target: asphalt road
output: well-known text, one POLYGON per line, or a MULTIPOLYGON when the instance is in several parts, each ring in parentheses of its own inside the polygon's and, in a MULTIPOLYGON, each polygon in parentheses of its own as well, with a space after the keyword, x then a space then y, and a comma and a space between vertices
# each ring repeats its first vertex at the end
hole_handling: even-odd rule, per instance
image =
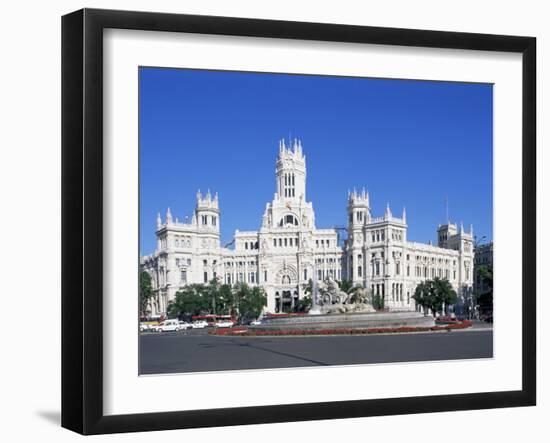
POLYGON ((228 337, 207 335, 206 330, 194 330, 183 332, 148 334, 140 334, 140 366, 141 374, 195 372, 246 369, 258 369, 357 364, 460 359, 483 358, 491 358, 493 354, 493 340, 492 329, 428 333, 376 335, 362 336, 279 337, 228 337))

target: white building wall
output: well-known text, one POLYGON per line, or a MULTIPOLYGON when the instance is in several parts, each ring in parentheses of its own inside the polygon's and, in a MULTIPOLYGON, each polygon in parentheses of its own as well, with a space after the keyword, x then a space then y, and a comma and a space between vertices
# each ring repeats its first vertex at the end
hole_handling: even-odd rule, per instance
POLYGON ((313 276, 314 266, 317 271, 319 281, 331 276, 336 280, 348 279, 384 297, 385 305, 393 310, 415 310, 413 296, 417 283, 435 276, 447 277, 460 297, 470 294, 473 281, 473 230, 467 233, 452 223, 438 227, 438 246, 407 241, 407 226, 405 210, 400 218, 394 217, 388 204, 384 216, 375 218, 371 216, 369 196, 366 191, 348 193, 348 238, 343 248, 338 245, 338 232, 334 229, 316 229, 313 203, 306 201, 306 161, 300 141, 296 140, 290 148, 281 140, 276 166, 276 191, 272 201, 266 204, 259 231, 236 231, 232 249, 220 245, 220 227, 221 217, 217 195, 197 193, 197 202, 191 222, 182 223, 173 219, 169 208, 163 223, 159 213, 157 220, 157 249, 152 255, 141 257, 141 265, 152 277, 155 296, 151 308, 154 314, 165 312, 170 301, 174 299, 178 290, 187 284, 208 282, 215 277, 221 282, 232 284, 244 282, 250 285, 262 285, 268 296, 267 312, 280 311, 282 302, 293 305, 304 296, 304 286, 313 276))

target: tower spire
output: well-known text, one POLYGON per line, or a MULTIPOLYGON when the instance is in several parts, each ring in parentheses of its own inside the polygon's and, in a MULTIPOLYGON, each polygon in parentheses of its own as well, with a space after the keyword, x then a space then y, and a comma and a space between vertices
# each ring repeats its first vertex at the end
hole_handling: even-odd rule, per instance
POLYGON ((276 161, 276 196, 280 199, 306 199, 306 172, 305 157, 302 153, 302 148, 301 144, 297 138, 288 141, 289 145, 287 147, 285 138, 280 141, 280 150, 279 155, 276 161))
POLYGON ((166 215, 166 220, 167 224, 171 224, 172 222, 172 216, 171 212, 170 207, 168 207, 166 215))
POLYGON ((162 225, 162 221, 161 217, 160 212, 158 212, 156 221, 157 225, 157 229, 160 229, 162 225))

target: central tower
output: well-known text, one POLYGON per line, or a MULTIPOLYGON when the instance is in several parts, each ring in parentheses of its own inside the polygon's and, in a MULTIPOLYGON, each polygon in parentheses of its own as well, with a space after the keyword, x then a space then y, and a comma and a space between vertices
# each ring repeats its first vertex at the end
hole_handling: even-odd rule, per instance
POLYGON ((302 152, 301 140, 295 139, 291 142, 292 146, 287 147, 284 139, 279 142, 279 153, 276 164, 276 186, 277 198, 281 199, 294 201, 301 200, 305 201, 306 197, 305 189, 306 176, 305 157, 302 152))

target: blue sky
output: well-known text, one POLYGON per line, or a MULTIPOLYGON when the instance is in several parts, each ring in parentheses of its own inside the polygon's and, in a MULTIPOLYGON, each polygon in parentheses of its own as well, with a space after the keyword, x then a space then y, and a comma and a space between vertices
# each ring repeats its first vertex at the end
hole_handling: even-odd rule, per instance
POLYGON ((446 198, 448 198, 450 219, 468 228, 472 222, 476 235, 492 239, 493 85, 418 81, 152 68, 140 68, 140 253, 147 254, 155 250, 156 213, 160 211, 164 220, 167 207, 181 220, 193 214, 196 190, 218 192, 220 200, 222 243, 230 242, 235 229, 254 230, 259 228, 266 202, 271 201, 275 190, 274 170, 279 138, 300 137, 307 160, 307 200, 313 202, 318 228, 346 225, 347 189, 367 187, 374 216, 382 215, 388 201, 397 216, 406 205, 409 241, 435 242, 437 224, 446 222, 446 198))

